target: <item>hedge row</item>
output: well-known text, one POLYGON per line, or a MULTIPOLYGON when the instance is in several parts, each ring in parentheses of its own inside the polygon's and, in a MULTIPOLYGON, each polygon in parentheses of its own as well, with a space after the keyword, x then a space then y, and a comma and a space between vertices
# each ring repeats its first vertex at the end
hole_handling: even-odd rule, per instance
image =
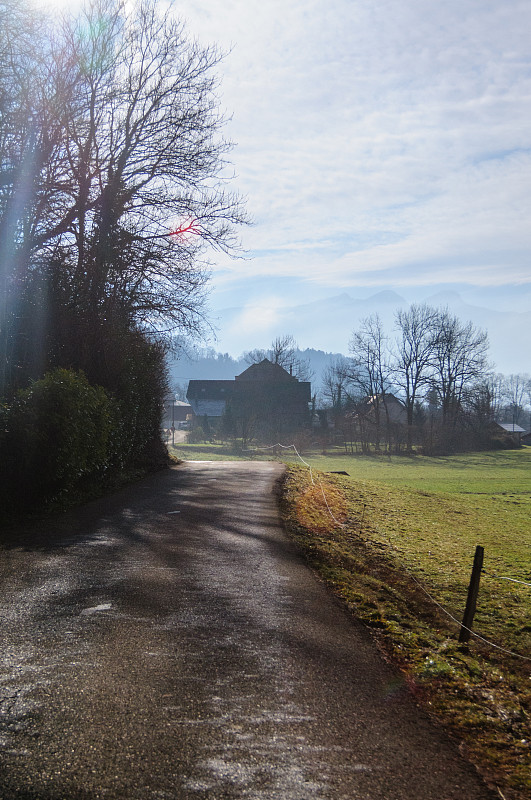
POLYGON ((157 460, 162 464, 164 456, 158 432, 159 409, 147 407, 154 402, 141 385, 129 387, 129 401, 127 406, 100 386, 91 385, 83 373, 64 369, 56 369, 20 392, 11 405, 0 407, 0 502, 7 515, 72 501, 100 492, 133 468, 152 468, 157 460))

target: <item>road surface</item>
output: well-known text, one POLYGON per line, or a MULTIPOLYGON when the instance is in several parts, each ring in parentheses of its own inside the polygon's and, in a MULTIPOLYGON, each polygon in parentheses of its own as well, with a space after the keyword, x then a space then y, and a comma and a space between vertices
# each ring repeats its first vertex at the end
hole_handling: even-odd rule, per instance
POLYGON ((311 800, 482 800, 493 797, 451 742, 417 708, 394 671, 382 660, 365 630, 343 612, 298 556, 280 528, 272 487, 282 468, 275 463, 188 463, 51 521, 36 524, 0 553, 0 608, 3 639, 0 676, 0 797, 4 800, 188 799, 311 800))

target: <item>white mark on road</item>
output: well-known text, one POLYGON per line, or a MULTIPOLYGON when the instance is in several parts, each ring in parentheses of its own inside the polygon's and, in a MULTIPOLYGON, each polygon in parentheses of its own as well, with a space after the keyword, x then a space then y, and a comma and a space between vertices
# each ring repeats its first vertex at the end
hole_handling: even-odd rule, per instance
POLYGON ((81 611, 81 615, 91 615, 99 612, 106 611, 110 610, 112 607, 112 603, 103 603, 94 607, 87 608, 81 611))
POLYGON ((115 537, 102 537, 98 536, 93 538, 92 540, 86 542, 86 545, 91 547, 104 546, 114 546, 118 543, 115 537))

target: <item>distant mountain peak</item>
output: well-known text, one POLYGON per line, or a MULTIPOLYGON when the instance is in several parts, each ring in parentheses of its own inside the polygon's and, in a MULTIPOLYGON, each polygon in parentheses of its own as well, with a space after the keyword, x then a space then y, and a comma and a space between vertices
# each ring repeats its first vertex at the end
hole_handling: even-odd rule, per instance
POLYGON ((406 300, 396 292, 392 290, 383 290, 371 296, 371 297, 367 300, 371 302, 399 304, 405 304, 406 300))
POLYGON ((449 304, 464 303, 459 293, 454 290, 443 290, 431 296, 425 301, 429 305, 436 305, 449 304))

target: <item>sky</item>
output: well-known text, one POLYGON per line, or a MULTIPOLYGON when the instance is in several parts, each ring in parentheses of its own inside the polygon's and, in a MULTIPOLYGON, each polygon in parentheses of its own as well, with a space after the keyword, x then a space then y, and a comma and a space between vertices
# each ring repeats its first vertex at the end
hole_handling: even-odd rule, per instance
POLYGON ((414 301, 441 288, 457 289, 466 300, 501 309, 531 310, 531 47, 531 3, 518 0, 371 0, 185 0, 177 6, 193 35, 205 43, 216 42, 228 53, 220 66, 222 107, 232 116, 226 134, 236 143, 231 158, 236 175, 233 186, 247 197, 247 209, 255 224, 240 233, 247 260, 218 259, 213 272, 213 304, 280 307, 345 292, 359 298, 389 288, 414 301))
POLYGON ((235 143, 230 158, 235 176, 230 187, 246 198, 246 207, 253 224, 239 230, 244 257, 234 260, 213 253, 210 303, 214 314, 226 307, 242 306, 241 329, 250 346, 266 346, 268 341, 252 340, 252 330, 272 330, 277 310, 345 292, 360 299, 391 289, 413 303, 444 289, 457 290, 467 303, 523 312, 531 310, 531 46, 531 3, 527 0, 327 0, 181 0, 173 5, 192 36, 204 44, 217 44, 226 54, 218 69, 220 106, 229 119, 224 134, 235 143))

